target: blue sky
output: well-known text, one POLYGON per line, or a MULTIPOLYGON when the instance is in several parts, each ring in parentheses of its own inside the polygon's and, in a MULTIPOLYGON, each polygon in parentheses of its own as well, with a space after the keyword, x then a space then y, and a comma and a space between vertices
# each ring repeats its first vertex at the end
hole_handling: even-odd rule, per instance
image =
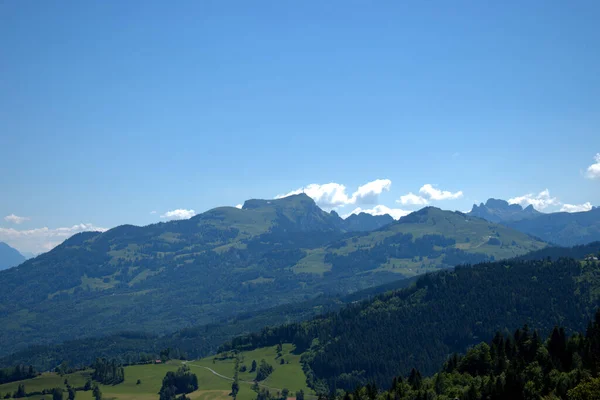
MULTIPOLYGON (((380 206, 408 211, 423 205, 397 202, 410 192, 441 208, 464 210, 490 197, 533 201, 545 211, 559 210, 565 205, 600 204, 600 160, 593 159, 600 150, 600 25, 600 4, 596 1, 415 2, 313 1, 183 1, 175 3, 144 1, 34 1, 0 2, 0 218, 0 239, 28 252, 50 248, 72 232, 91 227, 109 228, 123 223, 146 224, 162 220, 161 216, 176 209, 201 212, 219 205, 236 205, 248 198, 270 198, 313 184, 337 184, 329 193, 348 196, 338 207, 340 214, 380 206), (359 187, 379 179, 365 196, 352 197, 359 187), (427 184, 446 195, 419 189, 427 184)), ((323 194, 323 187, 312 186, 313 193, 323 194)))

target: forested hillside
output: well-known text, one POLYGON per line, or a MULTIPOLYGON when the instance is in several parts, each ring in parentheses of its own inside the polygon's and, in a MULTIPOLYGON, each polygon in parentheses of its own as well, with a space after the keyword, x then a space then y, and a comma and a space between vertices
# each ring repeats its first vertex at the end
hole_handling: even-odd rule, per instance
POLYGON ((379 393, 374 385, 354 389, 352 393, 344 396, 345 400, 377 399, 384 400, 392 399, 405 400, 423 399, 440 400, 454 399, 469 400, 487 399, 492 400, 566 399, 573 400, 591 400, 600 398, 600 311, 597 311, 593 322, 589 324, 585 332, 575 332, 569 338, 564 327, 555 326, 547 339, 526 325, 510 334, 498 332, 489 343, 483 342, 473 347, 464 355, 453 354, 444 364, 443 368, 432 377, 424 378, 418 370, 413 368, 409 375, 394 377, 386 391, 379 393))
POLYGON ((231 207, 218 208, 189 219, 140 227, 124 225, 105 232, 87 232, 72 237, 53 250, 10 270, 0 272, 0 323, 5 328, 0 331, 0 354, 7 354, 33 344, 46 344, 125 331, 140 331, 156 334, 172 332, 189 326, 219 323, 236 315, 309 299, 324 294, 344 294, 403 278, 464 263, 511 257, 545 247, 544 243, 514 230, 463 214, 429 207, 371 232, 348 232, 340 226, 341 218, 335 214, 323 212, 307 195, 298 195, 276 200, 248 200, 242 209, 231 207))
MULTIPOLYGON (((294 343, 304 355, 309 377, 315 386, 352 389, 357 385, 373 382, 380 386, 388 385, 394 375, 407 374, 414 366, 425 374, 433 374, 451 353, 464 351, 467 347, 492 338, 496 331, 511 332, 524 324, 546 336, 555 325, 562 325, 574 330, 583 330, 599 304, 600 286, 600 266, 597 261, 583 261, 579 259, 561 258, 557 260, 513 260, 459 267, 421 277, 413 287, 381 295, 369 301, 349 306, 337 312, 302 323, 285 325, 235 339, 221 349, 245 349, 285 342, 294 343)), ((586 247, 586 254, 599 254, 600 242, 586 247)))
POLYGON ((0 367, 7 367, 15 365, 32 365, 41 370, 49 370, 63 362, 75 367, 89 366, 97 357, 116 359, 125 364, 135 363, 147 358, 152 359, 158 358, 161 351, 168 348, 176 350, 179 355, 195 359, 215 352, 218 347, 235 336, 255 332, 265 327, 306 320, 319 315, 338 310, 348 303, 364 300, 381 293, 406 287, 415 282, 416 278, 398 280, 343 296, 320 296, 316 298, 296 303, 286 304, 264 310, 243 314, 212 324, 188 327, 162 336, 141 332, 122 332, 105 336, 73 340, 53 345, 34 345, 12 354, 0 358, 0 367))

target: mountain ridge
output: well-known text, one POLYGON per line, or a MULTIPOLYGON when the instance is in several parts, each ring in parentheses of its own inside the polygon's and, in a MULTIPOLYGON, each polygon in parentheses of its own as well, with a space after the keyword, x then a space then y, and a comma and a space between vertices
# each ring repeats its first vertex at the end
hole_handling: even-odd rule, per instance
POLYGON ((6 327, 0 334, 0 347, 4 354, 24 348, 33 342, 46 344, 127 330, 139 330, 161 334, 187 326, 208 324, 235 315, 308 299, 324 294, 345 294, 458 264, 512 257, 545 247, 544 243, 512 229, 458 213, 430 208, 369 231, 349 232, 339 225, 341 218, 337 215, 323 211, 305 194, 277 200, 249 200, 241 210, 233 207, 219 207, 185 220, 163 222, 142 227, 123 225, 104 232, 88 232, 75 235, 52 250, 0 274, 0 323, 6 327))
POLYGON ((475 203, 468 214, 472 216, 476 216, 492 222, 503 222, 526 219, 530 218, 534 218, 542 214, 531 205, 530 205, 525 208, 518 204, 509 204, 506 200, 490 198, 485 203, 481 203, 478 207, 475 203))
POLYGON ((0 270, 4 270, 18 265, 25 261, 26 261, 26 257, 22 255, 19 251, 14 248, 3 242, 0 242, 0 270))
POLYGON ((585 244, 600 240, 600 208, 594 206, 591 210, 571 213, 562 211, 550 213, 543 213, 536 210, 530 205, 524 208, 517 204, 510 204, 504 200, 489 198, 486 203, 482 203, 478 206, 474 204, 472 210, 467 214, 485 219, 491 222, 500 223, 540 239, 546 242, 564 246, 572 246, 585 244))

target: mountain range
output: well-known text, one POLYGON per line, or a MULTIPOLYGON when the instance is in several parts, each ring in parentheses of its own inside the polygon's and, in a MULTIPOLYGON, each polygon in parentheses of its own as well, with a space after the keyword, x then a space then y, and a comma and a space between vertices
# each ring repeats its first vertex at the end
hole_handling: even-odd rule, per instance
POLYGON ((104 232, 87 232, 75 235, 49 252, 0 273, 3 290, 0 294, 0 349, 4 355, 36 343, 40 345, 131 330, 158 334, 172 332, 187 326, 217 323, 237 315, 310 299, 320 295, 344 294, 463 263, 473 263, 517 256, 547 246, 544 242, 508 227, 464 214, 427 207, 397 221, 365 215, 343 220, 336 214, 322 211, 309 196, 302 194, 275 200, 247 200, 242 208, 220 207, 186 220, 165 222, 142 227, 123 225, 104 232))
POLYGON ((546 242, 564 246, 572 246, 600 240, 600 208, 595 207, 588 211, 570 213, 566 212, 542 213, 536 210, 530 205, 524 208, 517 204, 509 204, 506 200, 490 199, 484 204, 474 205, 468 215, 483 218, 489 221, 499 223, 539 238, 546 242))
POLYGON ((7 244, 3 242, 0 242, 0 270, 7 269, 18 265, 25 261, 26 259, 19 251, 11 247, 7 244))
POLYGON ((534 218, 542 214, 531 205, 530 205, 525 208, 518 204, 510 204, 505 200, 489 198, 484 205, 482 202, 478 207, 475 203, 468 215, 479 217, 489 221, 499 223, 527 219, 534 218))

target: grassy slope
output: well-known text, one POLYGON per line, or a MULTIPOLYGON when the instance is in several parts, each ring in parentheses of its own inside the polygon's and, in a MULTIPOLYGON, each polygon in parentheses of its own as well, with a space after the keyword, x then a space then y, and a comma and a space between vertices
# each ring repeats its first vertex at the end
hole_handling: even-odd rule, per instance
MULTIPOLYGON (((130 366, 125 368, 125 382, 114 386, 99 385, 105 399, 126 400, 138 399, 142 400, 159 398, 157 394, 160 389, 162 380, 166 373, 177 369, 181 362, 174 361, 164 364, 154 364, 130 366), (141 384, 135 384, 139 378, 141 384)), ((263 358, 274 367, 274 372, 260 384, 270 388, 273 392, 283 388, 288 388, 292 393, 302 389, 308 395, 313 393, 306 385, 305 378, 300 362, 300 355, 292 354, 293 346, 286 343, 283 347, 282 357, 287 362, 282 366, 277 356, 276 347, 268 347, 242 353, 243 359, 249 370, 253 359, 260 363, 263 358)), ((191 399, 210 400, 225 400, 230 399, 231 381, 213 374, 207 367, 227 377, 233 377, 234 371, 234 360, 230 358, 221 360, 211 357, 198 360, 187 362, 193 372, 198 376, 199 390, 189 395, 191 399)), ((83 386, 90 375, 90 371, 83 371, 61 377, 54 373, 46 373, 33 379, 0 385, 0 394, 14 393, 20 383, 24 384, 27 392, 39 391, 56 387, 66 389, 64 382, 65 377, 74 387, 83 386)), ((251 388, 251 381, 256 377, 255 373, 244 372, 239 374, 240 384, 239 400, 251 400, 256 398, 256 394, 251 388)), ((92 392, 77 392, 76 398, 85 400, 92 399, 92 392)), ((51 396, 32 396, 27 399, 47 399, 51 396)))
MULTIPOLYGON (((456 239, 456 243, 453 247, 474 254, 485 254, 496 259, 509 258, 544 248, 546 244, 518 231, 474 217, 470 217, 462 213, 446 211, 431 207, 426 208, 374 232, 346 240, 343 246, 336 248, 320 249, 311 251, 293 267, 294 271, 301 272, 323 273, 331 270, 331 265, 324 262, 324 258, 327 253, 332 253, 342 255, 348 255, 357 250, 373 247, 387 238, 399 233, 412 234, 415 239, 427 235, 436 234, 456 239), (489 238, 498 238, 503 245, 493 245, 488 243, 489 238)), ((400 274, 406 277, 433 271, 444 265, 442 257, 432 259, 416 260, 412 258, 392 258, 385 264, 372 271, 377 272, 386 271, 400 274)))

